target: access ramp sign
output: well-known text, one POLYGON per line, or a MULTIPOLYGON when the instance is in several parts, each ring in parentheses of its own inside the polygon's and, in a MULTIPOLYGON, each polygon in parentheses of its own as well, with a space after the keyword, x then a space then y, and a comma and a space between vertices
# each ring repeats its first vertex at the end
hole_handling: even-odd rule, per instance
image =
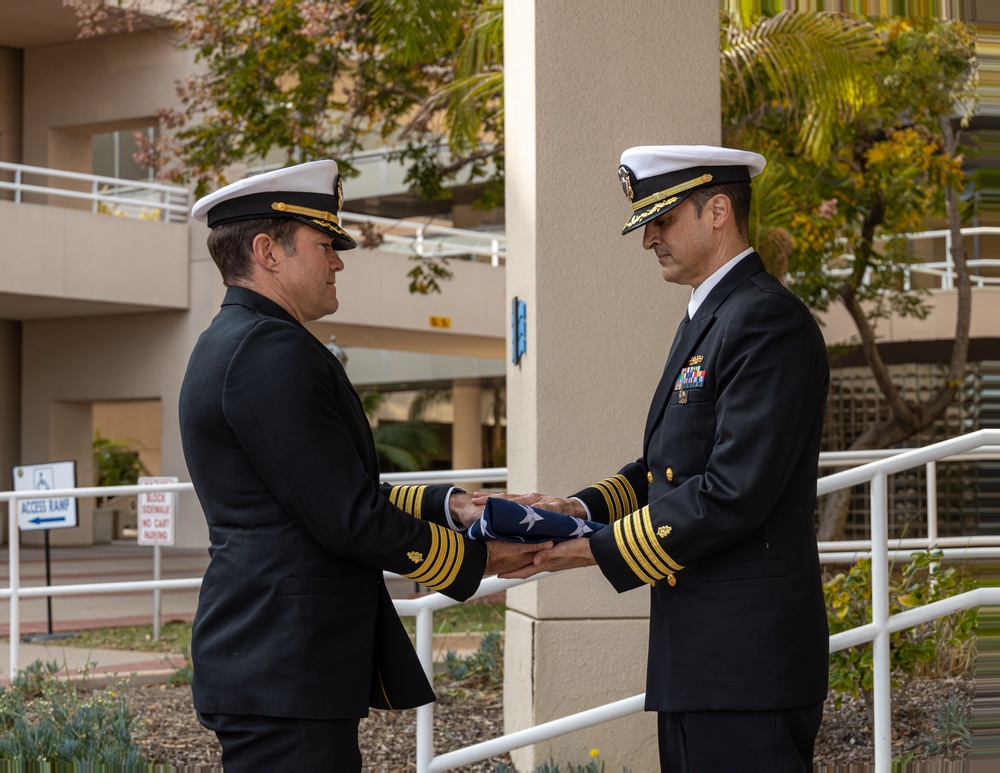
MULTIPOLYGON (((78 526, 76 498, 68 496, 56 496, 17 500, 18 527, 22 531, 41 530, 74 527, 78 526)), ((42 491, 76 488, 75 461, 64 461, 14 467, 13 471, 14 491, 42 491)))

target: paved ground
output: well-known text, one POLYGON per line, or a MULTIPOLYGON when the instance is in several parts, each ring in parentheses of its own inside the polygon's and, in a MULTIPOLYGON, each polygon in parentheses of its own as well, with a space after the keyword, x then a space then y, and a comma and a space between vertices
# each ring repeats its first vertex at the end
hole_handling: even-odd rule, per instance
MULTIPOLYGON (((152 624, 154 608, 152 591, 143 592, 56 597, 51 599, 51 614, 48 600, 43 598, 21 599, 19 607, 21 641, 18 654, 18 667, 22 668, 38 659, 60 663, 68 675, 75 676, 92 662, 91 673, 138 674, 143 681, 160 680, 185 663, 180 653, 168 656, 139 652, 85 649, 72 646, 73 638, 56 638, 46 641, 24 641, 52 632, 59 634, 85 629, 123 625, 152 624)), ((80 547, 52 547, 50 551, 51 585, 153 580, 153 547, 138 546, 135 542, 117 541, 109 544, 80 547)), ((208 563, 207 551, 162 547, 161 552, 161 579, 201 578, 208 563)), ((161 624, 174 620, 192 620, 197 604, 197 589, 161 590, 161 624)), ((46 585, 45 553, 42 547, 21 547, 20 552, 20 582, 22 587, 46 585)), ((10 671, 10 600, 0 598, 0 635, 9 638, 0 644, 0 681, 7 682, 10 671)), ((0 587, 9 587, 9 550, 5 547, 0 554, 0 587)))
MULTIPOLYGON (((73 638, 55 638, 45 641, 25 641, 24 637, 34 638, 50 633, 68 633, 84 629, 127 625, 152 624, 154 611, 153 591, 56 597, 51 599, 51 620, 46 598, 22 599, 19 607, 21 642, 18 648, 18 667, 22 668, 38 659, 60 663, 68 675, 75 676, 90 663, 98 664, 88 669, 91 673, 136 674, 141 682, 160 681, 184 663, 183 656, 107 650, 91 650, 72 646, 73 638)), ((115 541, 109 544, 80 547, 51 547, 50 552, 51 585, 153 580, 154 549, 129 541, 115 541)), ((161 552, 161 579, 201 578, 208 563, 208 551, 162 547, 161 552)), ((197 605, 197 589, 161 590, 161 624, 175 620, 192 621, 197 605)), ((21 547, 20 552, 20 582, 22 587, 46 585, 45 553, 42 547, 21 547)), ((10 643, 10 600, 0 598, 0 636, 8 638, 0 643, 0 684, 8 681, 11 665, 10 643)), ((5 546, 0 552, 0 588, 9 588, 9 549, 5 546)), ((390 583, 390 592, 397 597, 406 597, 416 589, 412 582, 399 580, 390 583)), ((475 645, 456 641, 448 643, 447 649, 459 651, 475 645)))

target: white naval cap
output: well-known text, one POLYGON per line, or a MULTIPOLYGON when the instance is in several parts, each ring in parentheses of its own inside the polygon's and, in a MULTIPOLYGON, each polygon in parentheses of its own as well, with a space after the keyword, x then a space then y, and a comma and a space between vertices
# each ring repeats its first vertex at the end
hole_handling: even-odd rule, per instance
POLYGON ((194 219, 208 224, 210 228, 227 223, 256 219, 280 217, 294 218, 323 232, 334 235, 333 245, 336 250, 346 250, 357 246, 355 241, 341 226, 338 214, 343 206, 343 187, 335 160, 317 160, 246 178, 225 186, 198 200, 191 209, 194 219))
POLYGON ((624 192, 634 212, 620 233, 628 233, 677 206, 699 187, 734 182, 747 182, 764 169, 767 160, 758 153, 715 146, 695 145, 633 146, 622 153, 618 174, 624 192))

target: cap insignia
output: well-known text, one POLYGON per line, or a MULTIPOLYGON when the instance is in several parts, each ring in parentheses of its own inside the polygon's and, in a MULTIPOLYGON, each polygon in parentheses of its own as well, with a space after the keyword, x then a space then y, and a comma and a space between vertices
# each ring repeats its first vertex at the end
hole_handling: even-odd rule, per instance
POLYGON ((629 201, 632 201, 634 197, 634 193, 631 184, 631 170, 625 165, 619 167, 618 173, 622 188, 625 195, 629 201))
POLYGON ((339 219, 336 214, 325 211, 294 205, 288 204, 284 202, 271 202, 271 208, 275 211, 314 218, 324 221, 324 225, 334 224, 339 225, 339 219))
POLYGON ((336 186, 336 193, 338 204, 338 211, 342 211, 344 204, 344 199, 342 179, 338 175, 336 186))
POLYGON ((423 556, 420 552, 416 551, 411 551, 407 553, 407 556, 413 563, 418 564, 423 561, 423 556))
POLYGON ((655 204, 647 211, 637 213, 626 223, 625 228, 627 229, 631 227, 641 220, 645 218, 649 217, 665 207, 675 203, 678 197, 675 196, 655 204))

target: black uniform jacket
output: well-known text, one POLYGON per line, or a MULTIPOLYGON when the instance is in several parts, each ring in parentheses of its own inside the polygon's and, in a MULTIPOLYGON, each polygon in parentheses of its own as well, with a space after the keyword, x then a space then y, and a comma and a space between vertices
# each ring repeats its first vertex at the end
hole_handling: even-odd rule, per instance
POLYGON ((486 547, 444 527, 446 487, 379 485, 379 467, 368 421, 342 366, 323 344, 278 305, 245 288, 228 288, 222 308, 193 350, 180 395, 180 423, 186 463, 209 525, 211 561, 204 578, 192 638, 194 704, 198 712, 308 718, 348 718, 368 715, 368 707, 405 708, 431 701, 434 696, 385 589, 382 570, 396 572, 459 600, 476 591, 485 569, 486 547))
POLYGON ((691 321, 681 323, 648 413, 642 458, 614 476, 575 494, 589 506, 593 519, 614 524, 591 537, 592 547, 601 570, 620 593, 646 583, 652 586, 646 709, 668 712, 774 710, 822 702, 827 690, 828 632, 814 528, 817 470, 829 373, 824 341, 808 309, 771 275, 754 252, 740 261, 712 290, 691 321))

